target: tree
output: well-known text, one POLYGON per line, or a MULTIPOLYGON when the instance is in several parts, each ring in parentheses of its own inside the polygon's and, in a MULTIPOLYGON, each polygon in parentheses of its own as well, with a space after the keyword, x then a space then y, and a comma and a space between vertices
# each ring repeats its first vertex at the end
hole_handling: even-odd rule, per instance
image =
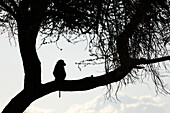
POLYGON ((157 89, 155 90, 162 93, 169 94, 166 89, 160 75, 157 71, 156 64, 170 59, 168 51, 167 44, 170 33, 169 21, 170 15, 169 11, 170 7, 169 0, 99 0, 101 1, 93 0, 37 0, 0 0, 0 16, 1 28, 7 31, 10 30, 12 38, 17 37, 18 40, 25 73, 24 88, 21 92, 14 97, 5 108, 2 113, 10 113, 14 112, 21 113, 35 100, 55 91, 83 91, 95 88, 101 86, 107 85, 109 92, 111 89, 111 83, 116 82, 120 82, 120 84, 127 84, 142 78, 144 77, 137 72, 141 69, 150 73, 157 89), (106 74, 96 77, 93 76, 80 79, 81 80, 66 80, 61 83, 56 83, 53 81, 45 84, 41 84, 41 63, 38 59, 35 46, 38 33, 42 34, 43 38, 42 45, 48 43, 55 42, 64 37, 70 41, 74 41, 68 36, 72 35, 76 37, 73 39, 79 39, 78 36, 82 35, 86 35, 86 39, 89 40, 89 51, 90 55, 95 56, 95 59, 86 59, 79 63, 87 65, 89 62, 93 64, 104 63, 106 72, 106 74))

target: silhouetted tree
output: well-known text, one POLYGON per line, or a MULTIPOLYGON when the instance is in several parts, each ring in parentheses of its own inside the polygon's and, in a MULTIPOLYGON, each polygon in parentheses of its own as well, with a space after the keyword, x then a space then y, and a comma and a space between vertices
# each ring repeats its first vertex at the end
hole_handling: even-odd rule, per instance
MULTIPOLYGON (((11 36, 17 38, 18 40, 25 73, 24 88, 20 93, 13 98, 5 108, 2 113, 10 113, 14 112, 21 113, 35 100, 55 91, 82 91, 92 89, 101 86, 107 85, 109 91, 111 88, 111 83, 116 82, 120 82, 120 84, 127 84, 143 78, 143 76, 138 74, 139 69, 143 69, 145 71, 150 73, 158 91, 168 94, 159 73, 158 74, 156 64, 170 59, 170 57, 167 48, 170 29, 170 7, 169 0, 0 0, 0 16, 1 28, 3 32, 7 31, 11 32, 11 36), (88 77, 78 80, 64 80, 64 82, 56 84, 54 80, 45 84, 41 84, 41 63, 38 58, 35 46, 38 33, 43 34, 44 38, 42 44, 54 42, 64 37, 70 41, 74 41, 69 37, 72 35, 76 36, 86 35, 86 37, 89 42, 89 51, 90 55, 95 56, 95 59, 86 59, 79 64, 98 63, 104 63, 106 72, 106 74, 96 77, 88 77)), ((78 39, 80 37, 74 37, 78 39)))

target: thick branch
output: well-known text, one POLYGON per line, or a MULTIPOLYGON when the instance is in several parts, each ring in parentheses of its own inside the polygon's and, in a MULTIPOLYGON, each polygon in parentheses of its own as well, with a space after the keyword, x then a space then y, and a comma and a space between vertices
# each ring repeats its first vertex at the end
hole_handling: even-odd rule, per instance
POLYGON ((132 16, 131 21, 130 23, 125 26, 125 29, 120 35, 117 39, 117 48, 120 58, 121 62, 123 65, 130 64, 130 59, 129 61, 130 57, 128 51, 128 45, 129 37, 131 37, 136 29, 138 25, 144 17, 144 16, 149 9, 151 8, 150 3, 151 2, 146 2, 146 3, 141 0, 141 4, 138 7, 135 14, 132 16))
POLYGON ((3 109, 2 113, 15 113, 13 112, 19 113, 23 113, 28 106, 35 100, 36 100, 36 95, 35 97, 34 91, 30 90, 31 91, 27 90, 22 90, 21 92, 16 95, 13 99, 11 99, 10 103, 3 109))
POLYGON ((93 76, 84 78, 79 80, 66 80, 62 83, 57 83, 54 81, 47 83, 42 85, 40 92, 40 97, 41 97, 50 93, 58 90, 63 91, 80 91, 89 90, 97 87, 102 86, 115 82, 119 81, 125 77, 132 69, 132 67, 128 66, 130 67, 120 67, 111 72, 108 73, 100 76, 94 77, 93 76))
POLYGON ((138 59, 135 61, 137 65, 144 64, 149 64, 161 62, 165 61, 170 60, 170 56, 164 56, 166 57, 162 57, 153 59, 147 59, 141 58, 143 59, 138 59))
POLYGON ((58 90, 63 91, 83 91, 92 89, 97 87, 106 85, 111 83, 120 81, 122 79, 132 70, 135 65, 144 64, 148 64, 160 62, 168 60, 170 60, 170 56, 165 56, 167 57, 163 57, 155 59, 148 60, 144 59, 139 59, 135 60, 135 61, 134 65, 130 65, 126 67, 122 66, 118 68, 113 71, 106 74, 100 76, 94 77, 93 76, 84 78, 79 80, 66 80, 62 83, 57 83, 54 81, 44 84, 42 86, 39 92, 39 97, 41 97, 50 93, 58 90))
MULTIPOLYGON (((63 91, 80 91, 89 90, 97 87, 102 86, 115 82, 119 81, 125 77, 133 68, 133 64, 132 66, 124 67, 120 67, 111 72, 108 73, 100 76, 94 77, 93 76, 84 78, 79 80, 66 80, 62 83, 57 83, 54 81, 44 84, 42 86, 40 90, 40 97, 50 93, 58 90, 63 91)), ((136 63, 136 65, 143 64, 148 64, 160 62, 168 60, 170 60, 170 56, 165 56, 167 57, 163 57, 155 59, 148 60, 144 59, 139 59, 135 61, 136 63)), ((135 63, 134 66, 135 68, 135 63)))

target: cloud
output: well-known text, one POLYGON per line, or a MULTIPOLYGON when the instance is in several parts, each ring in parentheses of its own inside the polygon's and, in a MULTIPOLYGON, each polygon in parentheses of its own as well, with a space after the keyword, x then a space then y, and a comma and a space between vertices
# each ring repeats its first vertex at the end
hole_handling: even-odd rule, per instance
POLYGON ((33 106, 29 106, 31 107, 28 107, 24 113, 52 113, 53 110, 48 109, 44 109, 33 106))
MULTIPOLYGON (((52 113, 53 110, 48 109, 44 109, 33 106, 29 106, 31 107, 28 107, 24 113, 52 113)), ((1 106, 0 109, 0 113, 2 112, 3 108, 1 106)))
POLYGON ((63 113, 169 113, 165 111, 168 107, 161 99, 160 97, 153 97, 149 95, 142 96, 136 97, 128 96, 130 95, 121 94, 119 97, 122 102, 111 102, 107 100, 105 100, 103 96, 98 96, 92 100, 88 102, 81 105, 79 103, 79 105, 77 104, 73 105, 63 113))

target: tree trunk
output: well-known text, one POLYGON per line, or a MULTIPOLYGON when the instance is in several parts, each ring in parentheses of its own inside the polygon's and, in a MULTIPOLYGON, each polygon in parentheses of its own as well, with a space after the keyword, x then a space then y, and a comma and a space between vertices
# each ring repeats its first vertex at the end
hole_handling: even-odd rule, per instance
POLYGON ((22 19, 21 16, 17 22, 18 26, 18 38, 21 56, 22 58, 25 76, 24 85, 24 90, 19 93, 16 97, 14 97, 6 107, 2 113, 11 113, 15 112, 19 113, 23 113, 26 108, 35 100, 35 98, 38 94, 38 90, 40 89, 41 83, 41 64, 38 57, 36 50, 36 39, 39 31, 39 27, 41 22, 37 21, 33 17, 28 15, 24 15, 22 19))
POLYGON ((24 85, 24 90, 23 90, 17 95, 13 98, 5 108, 2 113, 23 113, 26 108, 37 98, 38 98, 38 94, 41 84, 41 64, 38 57, 36 50, 36 41, 40 26, 43 19, 44 13, 47 7, 47 1, 36 0, 30 0, 30 1, 29 5, 27 1, 23 1, 20 5, 20 7, 17 11, 16 16, 15 18, 17 22, 18 34, 18 38, 21 56, 22 58, 25 76, 24 85), (28 10, 29 6, 31 10, 29 12, 28 10))
POLYGON ((33 26, 32 24, 28 25, 24 25, 20 24, 22 25, 18 25, 18 32, 19 40, 20 52, 22 57, 24 70, 25 74, 24 89, 36 89, 34 88, 40 86, 41 82, 41 65, 37 55, 36 49, 35 44, 36 46, 36 38, 39 30, 37 26, 33 26))
MULTIPOLYGON (((36 38, 38 33, 39 27, 34 25, 33 23, 24 25, 23 23, 31 23, 29 22, 22 22, 18 24, 18 37, 20 49, 21 56, 23 61, 23 65, 25 74, 24 86, 24 90, 22 91, 12 99, 11 99, 10 103, 6 106, 2 113, 12 113, 16 112, 19 113, 23 113, 24 111, 36 98, 35 98, 38 94, 38 89, 40 88, 41 84, 41 65, 37 55, 35 44, 36 44, 36 38)), ((24 21, 26 21, 25 19, 24 21)))

